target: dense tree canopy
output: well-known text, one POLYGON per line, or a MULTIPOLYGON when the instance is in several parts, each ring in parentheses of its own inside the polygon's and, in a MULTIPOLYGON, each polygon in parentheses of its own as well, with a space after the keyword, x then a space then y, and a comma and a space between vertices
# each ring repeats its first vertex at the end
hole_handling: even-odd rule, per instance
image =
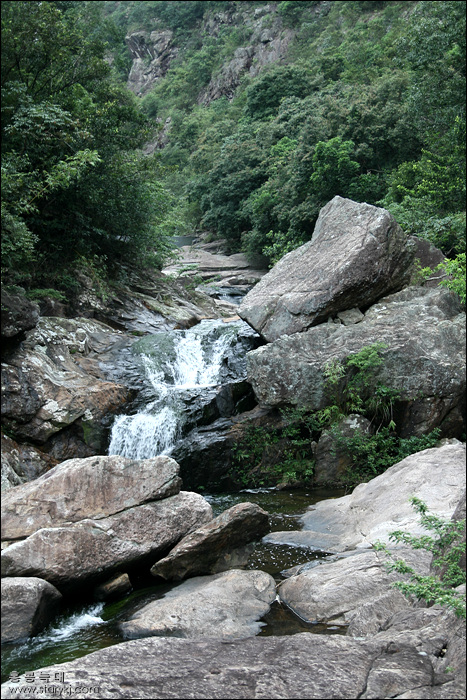
POLYGON ((388 207, 407 231, 430 239, 452 258, 465 251, 465 2, 279 2, 275 14, 261 2, 2 2, 2 226, 6 280, 28 286, 72 285, 73 267, 84 262, 114 276, 124 261, 161 265, 169 250, 169 236, 175 230, 190 232, 202 230, 227 239, 231 249, 266 255, 271 262, 311 237, 320 208, 336 194, 388 207), (278 22, 292 37, 286 56, 254 73, 245 71, 232 94, 207 103, 201 98, 211 79, 217 78, 239 48, 248 46, 260 17, 264 28, 278 22), (177 52, 167 71, 142 98, 137 98, 124 87, 131 61, 123 39, 129 31, 171 29, 177 52), (161 122, 171 123, 164 147, 153 156, 142 156, 141 148, 156 132, 161 122), (248 22, 237 21, 243 11, 250 11, 248 22))
POLYGON ((167 235, 158 228, 167 208, 169 196, 164 194, 160 180, 161 168, 156 158, 143 158, 140 149, 156 128, 141 112, 133 95, 116 80, 105 56, 107 31, 98 8, 91 2, 3 2, 2 7, 2 230, 5 276, 8 282, 52 286, 68 291, 74 280, 73 271, 77 264, 98 264, 103 273, 115 274, 119 263, 125 260, 161 263, 167 251, 167 235))

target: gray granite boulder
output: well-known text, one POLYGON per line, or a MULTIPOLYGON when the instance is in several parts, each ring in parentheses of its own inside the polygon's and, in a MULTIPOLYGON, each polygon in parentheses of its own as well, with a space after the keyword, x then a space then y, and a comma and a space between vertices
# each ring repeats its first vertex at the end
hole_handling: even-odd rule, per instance
POLYGON ((162 599, 153 601, 138 611, 127 621, 121 624, 121 628, 126 638, 153 636, 171 636, 188 638, 215 637, 229 640, 257 635, 264 623, 258 622, 269 610, 276 597, 276 589, 274 579, 267 573, 260 571, 246 571, 232 569, 215 575, 195 577, 179 585, 164 595, 162 599))
POLYGON ((327 499, 309 508, 301 519, 303 526, 302 531, 275 532, 265 536, 264 541, 291 544, 329 552, 341 552, 358 548, 369 548, 377 539, 389 543, 388 534, 395 530, 403 530, 416 535, 426 534, 419 521, 419 517, 410 504, 410 498, 414 495, 426 503, 430 512, 446 519, 451 518, 465 489, 465 444, 455 441, 440 447, 428 449, 411 455, 368 482, 358 485, 351 494, 335 499, 327 499))
POLYGON ((382 364, 374 372, 372 381, 382 383, 400 394, 403 414, 397 418, 403 435, 423 434, 439 426, 445 429, 448 437, 459 436, 463 430, 463 415, 465 396, 465 314, 456 295, 446 290, 412 287, 382 299, 369 309, 360 323, 347 326, 339 324, 322 324, 305 332, 283 337, 248 353, 247 358, 248 378, 260 403, 270 406, 289 404, 308 407, 311 411, 323 408, 332 401, 326 389, 324 371, 326 363, 332 359, 343 360, 370 345, 381 341, 386 346, 381 351, 382 364))
POLYGON ((1 582, 1 637, 2 643, 15 641, 36 635, 52 620, 59 610, 62 598, 60 592, 48 582, 40 578, 32 577, 16 577, 7 579, 3 578, 1 582))
MULTIPOLYGON (((401 576, 386 572, 385 563, 389 560, 385 554, 373 551, 358 551, 353 556, 322 563, 280 583, 278 589, 278 594, 281 601, 303 620, 314 623, 325 623, 344 626, 353 625, 352 633, 356 636, 369 635, 379 632, 390 617, 397 611, 408 608, 410 604, 402 594, 390 586, 401 576)), ((423 575, 428 575, 430 570, 431 554, 424 552, 415 553, 409 549, 397 551, 397 557, 405 560, 423 575)))
POLYGON ((45 453, 30 445, 21 445, 7 436, 2 434, 1 439, 1 470, 2 478, 1 485, 1 490, 4 491, 36 478, 57 464, 57 460, 45 453))
POLYGON ((2 576, 38 576, 52 583, 65 593, 79 589, 84 585, 97 585, 119 571, 126 571, 135 566, 149 565, 156 559, 163 556, 186 534, 212 519, 212 507, 200 494, 181 492, 173 496, 157 501, 133 507, 108 517, 83 519, 79 522, 63 526, 47 527, 38 530, 24 540, 12 544, 1 552, 2 576))
POLYGON ((42 528, 55 527, 89 518, 103 518, 146 502, 162 499, 177 493, 181 486, 178 464, 170 457, 164 456, 143 460, 134 460, 118 456, 98 456, 82 459, 68 460, 58 465, 37 479, 10 490, 5 494, 2 504, 2 540, 12 540, 25 537, 42 528))
POLYGON ((383 296, 402 289, 409 279, 415 248, 389 212, 383 209, 336 196, 322 209, 318 218, 312 240, 283 257, 274 267, 246 296, 238 310, 239 315, 251 325, 269 342, 282 336, 304 331, 338 313, 356 307, 368 307, 383 296))
POLYGON ((225 511, 211 521, 184 537, 166 557, 158 561, 151 569, 151 574, 168 579, 181 580, 189 576, 221 572, 234 566, 245 565, 252 550, 245 546, 259 539, 269 531, 269 521, 268 514, 256 504, 250 503, 240 503, 225 511))

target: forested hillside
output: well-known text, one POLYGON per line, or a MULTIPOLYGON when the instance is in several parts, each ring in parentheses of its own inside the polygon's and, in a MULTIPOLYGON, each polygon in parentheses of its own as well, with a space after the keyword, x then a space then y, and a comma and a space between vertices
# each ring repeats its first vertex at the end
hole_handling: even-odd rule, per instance
POLYGON ((228 2, 2 2, 2 228, 5 283, 25 287, 32 298, 51 288, 66 296, 73 294, 78 266, 104 279, 117 279, 123 263, 161 266, 170 252, 170 237, 177 233, 208 232, 209 236, 226 238, 231 250, 264 256, 272 263, 311 237, 320 208, 336 195, 389 208, 406 232, 430 239, 458 266, 465 266, 465 2, 228 2), (154 80, 136 89, 128 80, 136 54, 147 67, 158 53, 151 49, 150 38, 165 42, 154 80))

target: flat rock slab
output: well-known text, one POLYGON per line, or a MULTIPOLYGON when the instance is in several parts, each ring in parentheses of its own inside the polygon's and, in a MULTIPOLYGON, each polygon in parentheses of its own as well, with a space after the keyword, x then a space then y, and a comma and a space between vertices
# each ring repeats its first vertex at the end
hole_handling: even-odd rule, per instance
POLYGON ((269 610, 276 597, 275 580, 268 574, 261 571, 246 571, 233 569, 211 576, 196 577, 179 585, 166 594, 162 599, 151 602, 132 616, 130 620, 121 624, 121 629, 127 638, 154 636, 194 638, 207 637, 217 637, 229 640, 257 635, 264 623, 258 622, 269 610))
POLYGON ((387 210, 336 196, 322 209, 318 218, 312 240, 283 257, 246 296, 237 313, 269 342, 282 336, 301 332, 337 313, 357 307, 367 307, 386 294, 399 290, 408 281, 415 248, 387 210))
POLYGON ((81 459, 72 459, 59 464, 37 479, 9 490, 2 500, 2 539, 11 540, 23 538, 42 528, 56 527, 89 518, 103 518, 149 501, 163 499, 179 492, 181 485, 178 464, 171 458, 162 456, 151 459, 135 460, 118 456, 97 456, 81 459))
POLYGON ((37 634, 49 623, 58 612, 62 599, 60 592, 52 585, 46 581, 36 577, 16 577, 1 580, 1 594, 2 598, 1 611, 1 637, 2 643, 17 641, 37 634))
MULTIPOLYGON (((465 663, 464 623, 443 610, 433 608, 429 610, 408 610, 399 615, 396 626, 378 634, 368 640, 358 640, 340 635, 328 636, 305 633, 288 636, 251 637, 239 640, 150 638, 129 641, 98 651, 74 661, 37 670, 52 677, 59 672, 64 673, 65 683, 54 682, 53 692, 46 688, 42 697, 51 698, 71 693, 77 699, 92 698, 140 698, 259 699, 282 698, 286 699, 417 698, 465 698, 465 681, 462 677, 462 668, 465 663), (457 666, 457 673, 449 672, 452 665, 457 666)), ((5 683, 2 687, 2 698, 18 697, 18 684, 5 683)))
POLYGON ((407 457, 367 483, 361 484, 349 495, 334 499, 328 499, 310 507, 302 517, 303 530, 271 533, 263 539, 268 542, 285 543, 330 552, 340 552, 358 547, 368 548, 377 540, 389 543, 389 533, 395 530, 403 530, 416 535, 426 534, 419 522, 419 517, 410 504, 410 498, 415 496, 426 503, 430 512, 446 519, 451 518, 465 489, 465 444, 457 442, 422 451, 407 457))
POLYGON ((171 497, 136 507, 103 519, 87 519, 71 525, 53 528, 42 528, 24 540, 15 543, 4 549, 1 556, 2 566, 2 576, 38 576, 45 579, 65 592, 82 586, 83 582, 97 584, 116 572, 146 561, 148 565, 158 556, 162 556, 187 533, 212 519, 212 507, 201 495, 189 492, 181 492, 171 497))
POLYGON ((210 522, 183 538, 169 554, 154 565, 151 569, 152 574, 167 579, 182 580, 186 577, 219 572, 232 567, 232 563, 235 559, 237 550, 252 542, 260 539, 269 529, 269 521, 268 514, 256 504, 250 503, 240 503, 220 514, 210 522))
MULTIPOLYGON (((202 699, 259 698, 358 698, 364 690, 366 681, 375 653, 369 652, 362 643, 341 636, 325 637, 304 633, 286 637, 252 638, 230 642, 213 639, 198 641, 182 639, 153 638, 129 641, 94 653, 72 662, 40 669, 44 673, 54 673, 60 671, 65 674, 66 684, 72 687, 85 686, 93 688, 92 698, 198 698, 202 699)), ((16 697, 17 684, 3 684, 2 698, 16 697)), ((90 697, 79 691, 71 693, 77 698, 90 697)), ((57 694, 45 694, 40 697, 56 698, 57 694)), ((53 683, 61 689, 62 684, 53 683)))

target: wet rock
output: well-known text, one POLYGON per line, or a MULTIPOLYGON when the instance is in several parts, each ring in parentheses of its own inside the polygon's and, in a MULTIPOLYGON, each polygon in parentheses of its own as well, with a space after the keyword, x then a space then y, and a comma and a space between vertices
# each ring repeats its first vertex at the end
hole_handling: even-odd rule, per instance
POLYGON ((41 578, 29 577, 15 577, 1 580, 1 594, 2 598, 1 615, 2 643, 11 642, 38 634, 53 618, 57 613, 60 607, 62 596, 54 586, 41 578))
POLYGON ((1 435, 1 442, 2 491, 3 491, 36 478, 56 465, 57 461, 50 456, 29 445, 21 445, 5 435, 1 435))
POLYGON ((84 459, 69 460, 58 465, 34 481, 19 486, 6 492, 2 501, 2 539, 10 540, 27 537, 41 528, 56 527, 88 518, 103 518, 146 502, 165 498, 179 492, 180 488, 179 466, 173 459, 163 456, 145 460, 133 460, 117 456, 97 456, 84 459))
POLYGON ((117 574, 109 580, 96 587, 93 594, 94 599, 98 601, 102 601, 121 597, 132 590, 132 586, 128 574, 124 573, 117 574))
POLYGON ((39 308, 37 304, 32 302, 20 293, 11 293, 2 288, 1 295, 1 331, 2 339, 8 339, 16 337, 22 333, 35 327, 39 318, 39 308))
POLYGON ((200 576, 187 581, 166 593, 162 599, 151 602, 136 613, 128 621, 121 624, 122 631, 126 638, 154 636, 171 636, 189 638, 216 637, 229 640, 257 635, 263 625, 259 621, 268 611, 276 596, 274 579, 267 573, 260 571, 243 571, 234 569, 211 576, 200 576))
MULTIPOLYGON (((250 503, 240 503, 225 511, 210 522, 186 536, 165 558, 157 562, 151 569, 151 574, 168 579, 181 580, 190 576, 220 572, 233 566, 238 566, 237 551, 250 543, 258 540, 269 531, 269 521, 268 514, 256 504, 250 503)), ((246 564, 247 557, 242 563, 246 564)))
POLYGON ((8 364, 2 366, 2 420, 18 439, 31 440, 42 445, 51 436, 84 416, 90 420, 97 421, 107 413, 115 410, 126 402, 129 391, 123 386, 110 382, 99 380, 93 376, 87 375, 71 362, 70 356, 66 350, 59 354, 56 362, 40 350, 21 350, 15 354, 8 364))
POLYGON ((370 481, 357 486, 351 494, 335 499, 328 499, 310 507, 301 519, 303 530, 271 533, 265 537, 263 541, 292 544, 326 552, 340 552, 356 548, 368 548, 377 540, 389 543, 388 534, 395 530, 402 530, 418 536, 427 532, 420 526, 419 518, 409 501, 414 495, 426 503, 430 512, 446 519, 451 518, 465 489, 465 444, 458 443, 425 450, 409 456, 370 481))
POLYGON ((383 209, 366 204, 361 204, 336 196, 322 209, 318 218, 312 240, 283 257, 274 267, 247 295, 240 306, 238 313, 269 342, 276 340, 281 336, 302 332, 336 314, 354 307, 368 307, 386 294, 400 290, 409 280, 409 268, 413 260, 414 248, 389 212, 383 209))
POLYGON ((162 557, 186 534, 212 519, 212 508, 201 495, 181 491, 176 495, 154 502, 134 507, 111 516, 99 519, 87 518, 71 525, 43 528, 23 540, 10 545, 2 553, 2 576, 38 576, 54 584, 62 592, 68 594, 86 586, 97 585, 119 571, 125 573, 135 567, 149 567, 158 557, 162 557))
POLYGON ((386 346, 381 349, 382 364, 375 369, 371 381, 380 382, 400 395, 396 423, 400 426, 402 436, 425 434, 439 425, 448 437, 461 436, 464 427, 465 375, 465 315, 462 311, 458 297, 447 290, 412 287, 380 300, 366 312, 364 320, 354 325, 322 324, 305 332, 281 338, 247 354, 248 378, 259 402, 271 406, 287 404, 305 406, 313 410, 324 408, 331 400, 326 391, 324 369, 330 359, 342 360, 370 345, 381 341, 386 346))

